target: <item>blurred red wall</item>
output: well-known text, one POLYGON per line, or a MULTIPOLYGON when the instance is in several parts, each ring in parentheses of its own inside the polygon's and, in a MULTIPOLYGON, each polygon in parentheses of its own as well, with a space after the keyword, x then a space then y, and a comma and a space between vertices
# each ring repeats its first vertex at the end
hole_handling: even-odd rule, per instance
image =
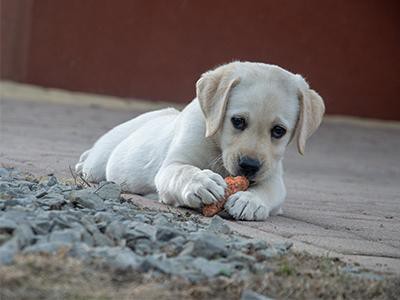
POLYGON ((202 72, 219 64, 237 59, 273 63, 305 76, 311 84, 325 99, 328 113, 400 120, 400 8, 399 1, 342 0, 272 1, 254 0, 250 1, 214 0, 191 1, 187 0, 122 0, 118 1, 98 0, 1 0, 1 78, 58 88, 156 100, 188 102, 195 96, 194 84, 202 72))

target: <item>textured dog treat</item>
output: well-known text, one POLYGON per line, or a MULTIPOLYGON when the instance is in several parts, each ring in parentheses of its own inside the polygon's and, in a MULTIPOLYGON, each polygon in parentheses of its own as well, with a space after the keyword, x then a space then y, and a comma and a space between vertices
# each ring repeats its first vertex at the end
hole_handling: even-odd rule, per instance
POLYGON ((246 177, 242 176, 232 177, 230 176, 225 178, 225 182, 227 183, 227 189, 226 187, 224 198, 220 201, 219 202, 204 206, 202 210, 203 215, 209 217, 211 217, 215 215, 220 212, 223 208, 228 198, 233 194, 240 191, 244 191, 248 189, 249 185, 249 182, 246 177))

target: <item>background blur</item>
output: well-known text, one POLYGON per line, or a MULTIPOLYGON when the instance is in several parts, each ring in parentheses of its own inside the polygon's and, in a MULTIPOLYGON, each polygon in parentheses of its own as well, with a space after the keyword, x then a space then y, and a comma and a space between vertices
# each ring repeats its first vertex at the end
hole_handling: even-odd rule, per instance
POLYGON ((400 1, 336 0, 326 1, 314 0, 300 1, 282 0, 278 1, 246 0, 204 0, 200 1, 178 0, 10 0, 1 0, 1 79, 71 90, 161 101, 189 102, 195 95, 194 85, 201 73, 217 65, 234 60, 246 60, 273 63, 305 76, 310 83, 325 99, 328 113, 396 120, 400 120, 400 1))

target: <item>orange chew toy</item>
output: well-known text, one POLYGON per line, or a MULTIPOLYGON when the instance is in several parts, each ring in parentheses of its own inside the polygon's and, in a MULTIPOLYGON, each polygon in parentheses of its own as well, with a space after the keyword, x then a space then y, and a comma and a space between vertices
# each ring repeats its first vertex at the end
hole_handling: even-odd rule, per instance
POLYGON ((211 217, 215 215, 220 212, 223 208, 228 198, 233 194, 239 191, 243 191, 247 190, 249 186, 249 182, 246 177, 242 176, 232 177, 230 176, 225 178, 225 182, 227 183, 227 188, 226 188, 224 197, 221 201, 209 205, 205 205, 202 210, 203 215, 209 217, 211 217))

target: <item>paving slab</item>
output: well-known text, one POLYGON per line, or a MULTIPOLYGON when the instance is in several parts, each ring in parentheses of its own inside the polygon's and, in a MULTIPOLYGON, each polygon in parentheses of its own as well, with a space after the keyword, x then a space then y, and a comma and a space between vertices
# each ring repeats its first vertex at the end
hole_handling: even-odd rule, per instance
MULTIPOLYGON (((288 195, 283 215, 269 218, 266 222, 230 222, 231 226, 241 233, 260 238, 293 241, 295 249, 308 251, 315 254, 336 256, 359 263, 370 268, 400 273, 400 124, 328 117, 307 145, 305 157, 297 154, 293 144, 287 152, 284 164, 288 195)), ((99 136, 114 126, 150 109, 152 105, 120 105, 115 106, 103 99, 99 105, 94 101, 77 102, 77 94, 59 91, 51 96, 46 89, 28 89, 28 96, 20 92, 19 85, 13 85, 14 92, 9 89, 5 93, 3 84, 0 105, 0 165, 10 166, 39 175, 53 174, 64 177, 71 177, 69 166, 73 167, 82 152, 90 147, 99 136), (51 101, 62 96, 63 101, 51 101)), ((164 206, 151 200, 130 196, 132 200, 142 205, 155 205, 160 208, 164 206)))

